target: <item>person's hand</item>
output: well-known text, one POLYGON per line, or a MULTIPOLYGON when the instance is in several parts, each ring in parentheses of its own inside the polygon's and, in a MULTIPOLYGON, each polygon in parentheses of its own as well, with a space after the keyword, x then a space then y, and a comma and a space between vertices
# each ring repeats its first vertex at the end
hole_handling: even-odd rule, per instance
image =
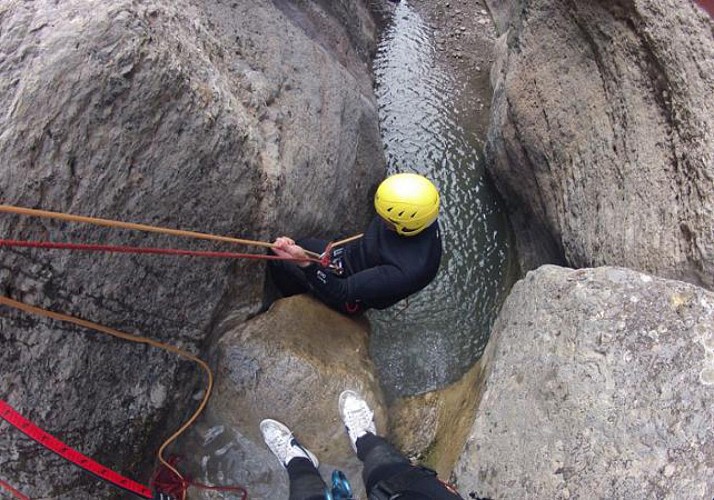
POLYGON ((154 495, 152 500, 176 500, 176 498, 170 494, 157 491, 156 492, 155 490, 154 495))
MULTIPOLYGON (((283 236, 276 239, 272 247, 273 252, 280 257, 294 259, 307 259, 308 257, 303 248, 296 244, 291 238, 283 236)), ((306 260, 304 261, 297 261, 296 264, 300 267, 306 267, 311 263, 306 260)))

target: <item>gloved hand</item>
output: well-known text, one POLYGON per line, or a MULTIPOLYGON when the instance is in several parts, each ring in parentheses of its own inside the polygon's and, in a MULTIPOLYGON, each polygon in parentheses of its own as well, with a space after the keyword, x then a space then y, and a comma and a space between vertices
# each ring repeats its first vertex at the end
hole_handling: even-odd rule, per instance
POLYGON ((176 500, 176 498, 170 494, 157 491, 155 491, 154 494, 153 500, 176 500))

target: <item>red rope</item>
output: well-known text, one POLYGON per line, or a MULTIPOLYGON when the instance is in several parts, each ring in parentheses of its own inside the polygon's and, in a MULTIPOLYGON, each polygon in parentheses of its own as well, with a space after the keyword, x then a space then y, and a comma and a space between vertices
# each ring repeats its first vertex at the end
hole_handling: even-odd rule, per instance
POLYGON ((0 480, 0 488, 3 488, 10 492, 16 499, 21 500, 30 500, 30 498, 26 496, 1 479, 0 480))
POLYGON ((18 240, 0 239, 0 247, 20 247, 52 249, 105 252, 145 254, 176 255, 218 258, 227 258, 236 259, 241 258, 271 260, 286 260, 299 261, 320 262, 320 260, 308 257, 302 259, 286 258, 275 255, 229 252, 201 251, 167 248, 122 246, 110 245, 68 243, 18 240))
MULTIPOLYGON (((189 478, 183 478, 176 475, 172 470, 165 466, 161 465, 155 472, 150 481, 151 487, 156 491, 160 491, 169 494, 178 499, 184 499, 187 491, 189 487, 193 487, 206 490, 232 492, 240 494, 240 500, 248 500, 248 495, 247 490, 240 486, 212 486, 193 481, 189 478)), ((176 468, 179 458, 175 456, 171 456, 167 461, 172 467, 176 468)))

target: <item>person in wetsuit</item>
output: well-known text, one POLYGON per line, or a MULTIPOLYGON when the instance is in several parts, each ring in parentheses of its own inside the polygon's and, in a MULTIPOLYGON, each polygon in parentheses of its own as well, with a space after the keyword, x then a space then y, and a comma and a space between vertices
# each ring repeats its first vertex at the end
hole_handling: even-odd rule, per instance
MULTIPOLYGON (((372 411, 360 394, 350 389, 340 393, 338 405, 339 411, 353 449, 363 463, 363 480, 369 500, 464 500, 455 489, 439 480, 436 473, 430 469, 414 465, 385 439, 377 435, 372 411)), ((299 443, 287 426, 273 419, 266 419, 260 422, 260 429, 267 446, 287 470, 289 481, 289 500, 324 500, 328 498, 343 498, 352 496, 331 495, 317 468, 319 463, 315 455, 299 443)))
MULTIPOLYGON (((375 193, 374 204, 377 214, 359 240, 333 250, 330 256, 331 268, 312 262, 271 261, 269 266, 272 279, 284 296, 310 292, 330 307, 348 314, 356 314, 371 308, 384 309, 422 289, 432 281, 436 275, 441 261, 442 247, 438 216, 440 199, 438 191, 431 181, 421 175, 409 173, 391 175, 382 182, 375 193)), ((295 241, 287 237, 279 237, 273 244, 273 252, 278 256, 295 259, 306 259, 305 249, 317 253, 324 251, 329 241, 311 238, 295 241)))

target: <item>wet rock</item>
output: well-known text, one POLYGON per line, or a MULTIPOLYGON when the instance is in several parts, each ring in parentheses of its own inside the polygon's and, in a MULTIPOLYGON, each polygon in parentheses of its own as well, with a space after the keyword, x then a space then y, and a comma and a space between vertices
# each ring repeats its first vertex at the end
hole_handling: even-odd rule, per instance
MULTIPOLYGON (((333 468, 343 469, 355 487, 361 484, 361 465, 350 445, 338 412, 338 396, 345 389, 356 390, 365 396, 375 414, 378 432, 385 435, 386 421, 383 399, 368 353, 368 332, 366 322, 357 322, 330 309, 306 294, 276 301, 269 311, 247 322, 227 329, 216 349, 218 363, 216 388, 208 408, 208 416, 203 426, 209 429, 219 425, 232 435, 233 453, 253 453, 248 461, 236 461, 233 468, 222 471, 222 476, 242 482, 250 491, 261 493, 255 498, 287 498, 287 473, 264 444, 259 429, 259 422, 265 418, 277 419, 290 427, 303 444, 319 458, 324 478, 328 478, 333 468)), ((198 473, 206 474, 210 466, 201 465, 201 461, 226 461, 226 457, 211 455, 210 447, 187 443, 197 463, 187 465, 198 473)), ((220 480, 221 476, 203 478, 214 483, 220 480)))
POLYGON ((468 436, 483 382, 484 364, 479 361, 458 381, 444 388, 415 396, 398 399, 389 406, 389 438, 404 454, 419 463, 435 470, 441 478, 448 479, 468 436))
MULTIPOLYGON (((368 65, 376 31, 363 2, 282 2, 155 1, 148 5, 127 0, 100 4, 84 0, 12 2, 0 6, 0 104, 0 198, 5 203, 267 241, 281 234, 348 235, 363 227, 370 215, 369 191, 383 176, 384 162, 368 65)), ((0 394, 18 409, 86 453, 138 479, 148 479, 151 459, 138 466, 173 430, 194 389, 194 367, 160 351, 109 340, 88 331, 2 309, 0 317, 0 394), (166 422, 167 407, 175 410, 166 422)), ((260 307, 264 268, 256 262, 2 249, 0 256, 0 292, 21 300, 183 346, 196 353, 207 340, 212 327, 229 312, 240 320, 260 307)), ((93 479, 58 459, 49 459, 16 433, 2 432, 0 462, 4 478, 33 498, 83 498, 106 495, 93 479)), ((3 215, 0 220, 3 237, 205 249, 208 244, 166 237, 3 215)), ((212 249, 239 251, 247 249, 212 245, 212 249)))
POLYGON ((465 449, 454 471, 461 494, 495 498, 711 498, 714 494, 714 446, 710 431, 714 410, 711 401, 714 391, 714 294, 684 282, 660 279, 626 269, 606 267, 578 271, 546 265, 530 273, 514 287, 499 316, 483 359, 487 366, 487 381, 465 449))
POLYGON ((489 1, 501 38, 492 75, 495 90, 487 151, 489 167, 510 208, 526 270, 545 262, 567 263, 574 267, 618 265, 686 281, 709 288, 714 288, 714 137, 710 132, 714 125, 714 55, 713 20, 692 2, 648 0, 643 2, 608 3, 596 2, 574 4, 559 0, 523 0, 515 2, 489 1))

